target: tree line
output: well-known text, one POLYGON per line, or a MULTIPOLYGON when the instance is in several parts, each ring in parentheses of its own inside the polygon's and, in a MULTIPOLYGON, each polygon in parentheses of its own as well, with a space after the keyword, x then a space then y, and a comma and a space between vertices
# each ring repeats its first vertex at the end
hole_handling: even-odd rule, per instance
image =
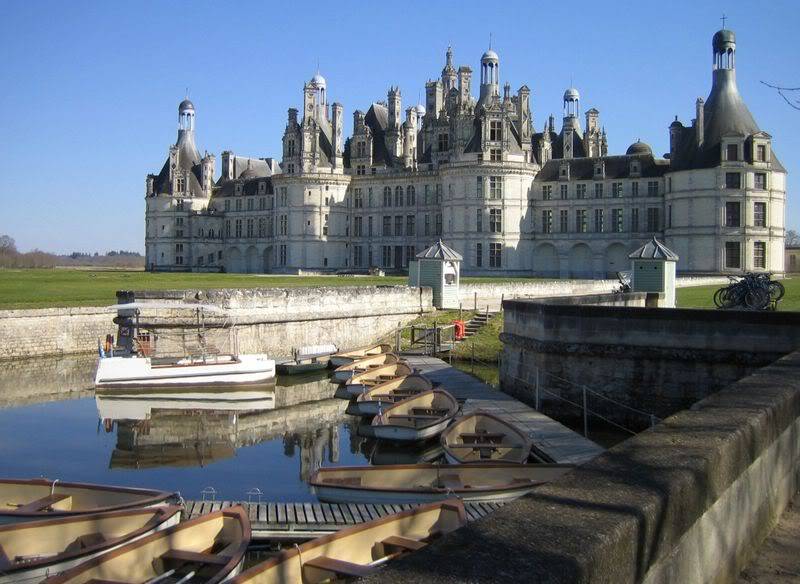
POLYGON ((0 268, 53 268, 57 266, 75 266, 128 268, 133 269, 144 267, 144 257, 137 252, 124 250, 112 250, 104 254, 96 253, 74 252, 64 255, 54 254, 35 249, 28 252, 21 252, 17 249, 15 240, 10 235, 0 235, 0 268))

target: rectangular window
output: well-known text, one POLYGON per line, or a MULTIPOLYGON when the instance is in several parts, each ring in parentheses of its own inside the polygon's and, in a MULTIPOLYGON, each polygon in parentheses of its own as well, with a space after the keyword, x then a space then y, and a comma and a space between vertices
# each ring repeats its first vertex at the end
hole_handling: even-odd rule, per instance
POLYGON ((424 233, 425 237, 430 235, 431 222, 431 218, 430 214, 426 214, 424 218, 424 233))
POLYGON ((435 184, 435 202, 439 205, 442 201, 442 186, 441 184, 437 184, 436 186, 435 184))
POLYGON ((390 236, 392 235, 391 230, 391 217, 389 216, 383 216, 383 226, 382 235, 385 236, 390 236))
POLYGON ((354 237, 361 237, 363 233, 363 216, 355 216, 354 218, 353 233, 354 237))
POLYGON ((659 192, 659 185, 658 181, 647 181, 647 196, 650 197, 658 196, 659 192))
POLYGON ((442 233, 442 215, 441 213, 437 213, 435 219, 435 235, 440 236, 442 233))
POLYGON ((492 208, 489 212, 489 231, 493 233, 502 233, 502 208, 492 208))
POLYGON ((280 190, 280 205, 283 206, 287 206, 288 202, 288 198, 287 187, 281 187, 280 190))
POLYGON ((241 211, 242 209, 242 201, 241 199, 237 199, 235 203, 236 212, 237 211, 241 211))
POLYGON ((424 184, 424 203, 425 205, 429 205, 431 201, 430 198, 430 185, 426 184, 425 186, 424 184))
POLYGON ((402 236, 403 232, 403 216, 399 215, 395 216, 394 229, 395 236, 402 236))
POLYGON ((329 231, 329 227, 328 216, 326 213, 323 217, 323 223, 322 234, 323 236, 327 236, 329 231))
POLYGON ((576 232, 581 233, 587 233, 588 229, 587 215, 587 211, 584 209, 577 209, 575 213, 575 222, 576 232))
POLYGON ((477 178, 476 176, 476 194, 477 198, 481 199, 484 198, 484 193, 483 178, 482 176, 478 176, 477 178))
POLYGON ((406 247, 406 252, 404 264, 403 263, 404 267, 408 267, 409 262, 414 260, 416 253, 416 249, 414 245, 406 247))
POLYGON ((402 207, 404 202, 404 194, 402 189, 403 188, 399 186, 395 188, 395 196, 394 201, 395 207, 402 207))
POLYGON ((226 237, 230 238, 231 236, 231 222, 230 220, 226 220, 225 225, 225 231, 226 237))
POLYGON ((647 208, 647 231, 652 233, 660 230, 660 213, 658 208, 647 208))
POLYGON ((754 226, 759 227, 767 227, 767 204, 764 202, 754 202, 754 226))
POLYGON ((754 173, 754 188, 758 190, 766 190, 767 186, 766 182, 766 173, 754 173))
POLYGON ((736 172, 728 172, 725 176, 725 187, 729 189, 737 189, 741 188, 741 174, 736 172))
POLYGON ((639 208, 631 208, 631 232, 639 232, 639 208))
POLYGON ((253 211, 254 209, 254 199, 252 198, 248 198, 247 201, 247 210, 249 211, 253 211))
POLYGON ((753 264, 755 268, 766 269, 766 242, 761 241, 757 241, 753 243, 754 249, 753 264))
POLYGON ((415 187, 410 185, 407 189, 407 205, 410 206, 416 206, 416 202, 415 187))
POLYGON ((594 231, 601 234, 604 230, 604 209, 595 209, 594 214, 594 231))
POLYGON ((281 215, 280 218, 280 223, 279 227, 280 231, 280 235, 284 236, 288 235, 288 215, 281 215))
POLYGON ((552 198, 552 185, 543 185, 542 188, 542 199, 545 200, 551 200, 552 198))
POLYGON ((227 198, 224 202, 224 211, 228 212, 229 211, 231 210, 230 200, 228 199, 227 198))
POLYGON ((236 219, 235 224, 235 236, 236 238, 240 238, 242 237, 243 229, 243 221, 240 219, 236 219))
POLYGON ((618 208, 616 209, 612 209, 612 229, 614 233, 619 233, 623 232, 623 209, 618 208))
POLYGON ((502 141, 502 121, 497 120, 490 121, 489 141, 502 141))
POLYGON ((741 255, 740 242, 725 242, 725 268, 738 269, 741 267, 741 255))
POLYGON ((382 267, 391 267, 392 259, 392 246, 382 246, 382 267))
POLYGON ((438 139, 438 151, 443 152, 449 150, 449 135, 445 133, 439 134, 438 139))
POLYGON ((354 208, 363 208, 363 197, 361 188, 354 188, 354 208))
POLYGON ((368 189, 367 206, 369 207, 373 207, 373 191, 372 187, 369 187, 368 189))
POLYGON ((568 232, 568 210, 560 210, 560 232, 564 233, 568 232))
POLYGON ((585 199, 586 197, 587 184, 579 184, 577 185, 576 186, 576 198, 579 199, 585 199))
POLYGON ((259 218, 258 223, 258 236, 261 237, 265 237, 266 235, 266 219, 262 217, 263 218, 259 218))
POLYGON ((501 176, 490 176, 489 179, 489 191, 490 199, 501 199, 503 195, 503 182, 501 176))
POLYGON ((368 237, 372 237, 373 235, 373 217, 369 215, 368 220, 368 237))
POLYGON ((266 210, 266 206, 267 200, 266 202, 266 197, 260 197, 259 200, 259 210, 266 210))
POLYGON ((542 233, 548 234, 552 233, 553 213, 551 209, 542 210, 542 233))
POLYGON ((285 244, 281 244, 279 248, 279 265, 284 266, 288 265, 287 264, 287 245, 285 244))
POLYGON ((765 162, 766 160, 766 146, 764 145, 757 145, 756 152, 756 160, 759 162, 765 162))
POLYGON ((560 185, 560 198, 565 201, 568 197, 568 186, 567 184, 564 184, 560 185))
POLYGON ((621 182, 616 182, 612 183, 612 197, 615 198, 619 198, 623 196, 623 183, 621 182))
POLYGON ((604 187, 603 183, 595 183, 594 186, 594 198, 598 199, 603 198, 603 187, 604 187))
POLYGON ((502 160, 502 150, 500 149, 499 149, 494 148, 490 149, 490 161, 493 162, 501 162, 502 160))
POLYGON ((246 228, 246 237, 251 238, 254 236, 254 220, 252 219, 247 219, 246 228))
POLYGON ((741 208, 739 202, 725 202, 725 227, 741 227, 741 208))
POLYGON ((738 145, 733 144, 729 144, 726 149, 727 155, 727 161, 738 161, 738 145))
POLYGON ((415 215, 408 215, 406 218, 406 236, 415 236, 415 215))
POLYGON ((638 197, 639 195, 639 183, 637 182, 632 182, 631 185, 631 196, 634 197, 638 197))
POLYGON ((353 264, 355 267, 359 267, 362 265, 363 257, 363 249, 361 245, 357 245, 353 247, 353 264))
POLYGON ((476 267, 482 267, 482 243, 476 243, 476 264, 475 262, 476 267))
POLYGON ((476 231, 480 233, 481 231, 482 233, 483 215, 483 210, 482 208, 478 208, 477 210, 476 208, 476 231))
POLYGON ((489 268, 502 268, 502 248, 500 243, 490 243, 489 248, 489 268))

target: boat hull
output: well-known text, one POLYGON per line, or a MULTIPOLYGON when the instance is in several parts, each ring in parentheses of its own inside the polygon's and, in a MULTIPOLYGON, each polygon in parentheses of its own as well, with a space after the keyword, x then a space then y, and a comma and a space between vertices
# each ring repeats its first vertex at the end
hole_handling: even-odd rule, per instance
POLYGON ((456 496, 464 502, 509 502, 525 495, 538 485, 526 485, 519 488, 510 490, 504 489, 490 490, 473 493, 462 491, 455 493, 451 490, 443 489, 439 491, 387 491, 379 492, 373 491, 341 488, 333 486, 313 486, 312 490, 320 501, 328 503, 387 504, 410 504, 442 501, 456 496))
POLYGON ((335 368, 352 363, 355 359, 351 357, 347 357, 331 356, 330 361, 330 366, 335 368))
POLYGON ((373 434, 375 438, 385 440, 397 442, 418 442, 430 439, 439 435, 446 429, 452 418, 446 418, 432 425, 422 428, 413 428, 405 426, 393 425, 372 425, 373 434))
POLYGON ((276 373, 288 375, 295 375, 314 371, 325 370, 328 366, 327 362, 322 361, 318 361, 313 363, 297 363, 293 362, 283 363, 278 363, 276 366, 276 373))

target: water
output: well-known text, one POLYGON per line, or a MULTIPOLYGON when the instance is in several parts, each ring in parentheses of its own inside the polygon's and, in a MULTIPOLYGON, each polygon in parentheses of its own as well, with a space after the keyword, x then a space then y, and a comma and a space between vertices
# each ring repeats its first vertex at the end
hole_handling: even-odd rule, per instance
POLYGON ((53 479, 178 490, 186 499, 201 499, 204 490, 220 500, 246 500, 259 489, 262 501, 315 501, 306 480, 320 466, 369 464, 370 458, 377 463, 413 462, 435 458, 440 454, 431 445, 418 449, 379 448, 358 429, 360 419, 346 414, 347 401, 333 398, 336 386, 330 383, 325 372, 297 378, 279 379, 277 385, 255 392, 152 392, 119 399, 119 395, 88 397, 94 359, 71 358, 0 365, 0 406, 0 475, 7 477, 47 477, 53 479))

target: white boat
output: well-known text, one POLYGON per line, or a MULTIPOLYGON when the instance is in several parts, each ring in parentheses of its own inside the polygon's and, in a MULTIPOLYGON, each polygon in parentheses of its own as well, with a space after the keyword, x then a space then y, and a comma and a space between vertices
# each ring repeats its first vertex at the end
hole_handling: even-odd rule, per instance
POLYGON ((353 413, 362 416, 371 416, 378 415, 382 410, 399 401, 433 388, 431 381, 422 375, 413 374, 395 378, 373 386, 358 395, 353 408, 353 413))
POLYGON ((400 556, 424 548, 429 542, 466 525, 466 514, 462 503, 456 499, 422 506, 350 527, 287 549, 275 557, 254 566, 233 579, 232 584, 314 584, 335 580, 367 576, 386 563, 400 556))
POLYGON ((573 465, 540 464, 487 463, 478 465, 420 464, 321 468, 310 477, 309 482, 316 496, 323 502, 398 504, 438 501, 453 497, 472 502, 495 502, 510 501, 528 493, 536 486, 556 479, 572 469, 573 465))
POLYGON ((486 412, 477 411, 455 420, 441 436, 441 442, 449 463, 494 463, 498 462, 522 464, 528 461, 532 445, 531 441, 525 433, 509 422, 486 412))
POLYGON ((388 353, 392 351, 392 347, 387 344, 376 344, 374 345, 369 345, 352 350, 339 352, 331 356, 330 362, 333 367, 338 367, 352 362, 355 360, 374 355, 378 355, 382 353, 388 353))
POLYGON ((180 520, 182 508, 178 506, 157 506, 151 507, 23 522, 0 526, 0 549, 4 555, 0 559, 0 584, 23 583, 38 583, 50 575, 63 572, 99 555, 156 532, 177 525, 180 520))
POLYGON ((414 369, 402 362, 395 363, 383 365, 363 372, 352 377, 345 382, 346 389, 351 398, 355 398, 361 393, 376 385, 396 378, 411 375, 414 369))
POLYGON ((400 362, 399 357, 392 353, 382 353, 380 354, 361 358, 336 368, 333 374, 333 381, 340 383, 344 383, 354 376, 359 374, 381 366, 400 362))
POLYGON ((242 507, 237 506, 206 514, 134 541, 45 580, 45 584, 77 584, 102 583, 127 584, 181 582, 216 584, 226 581, 240 572, 251 537, 251 529, 247 514, 242 507))
POLYGON ((372 427, 374 438, 400 442, 408 442, 421 441, 438 436, 449 424, 457 413, 459 408, 457 401, 453 396, 444 390, 433 389, 396 403, 374 418, 372 422, 372 427))

